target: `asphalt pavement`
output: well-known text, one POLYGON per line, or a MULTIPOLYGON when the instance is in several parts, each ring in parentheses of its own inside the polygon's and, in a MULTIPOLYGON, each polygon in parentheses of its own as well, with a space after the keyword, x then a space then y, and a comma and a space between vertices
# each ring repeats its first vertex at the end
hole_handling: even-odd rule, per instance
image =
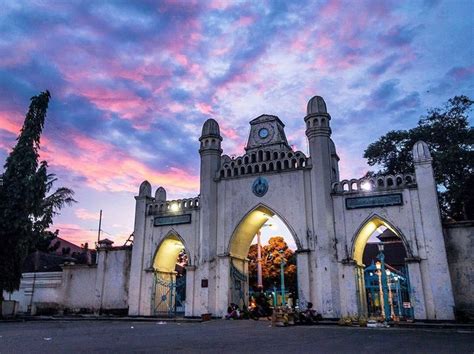
POLYGON ((470 329, 431 329, 367 328, 328 326, 303 326, 278 328, 270 327, 269 321, 240 320, 236 321, 216 320, 199 323, 163 322, 158 320, 151 322, 117 321, 55 321, 7 322, 0 323, 0 354, 15 353, 133 353, 314 353, 467 353, 474 354, 474 331, 470 329))

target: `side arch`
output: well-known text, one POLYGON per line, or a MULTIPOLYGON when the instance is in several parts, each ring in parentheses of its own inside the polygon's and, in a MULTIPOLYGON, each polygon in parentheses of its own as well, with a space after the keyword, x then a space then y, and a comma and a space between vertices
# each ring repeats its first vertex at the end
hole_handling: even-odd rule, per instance
POLYGON ((167 233, 162 239, 157 246, 152 259, 152 268, 161 272, 168 273, 174 272, 176 264, 176 261, 180 252, 185 251, 188 257, 189 266, 190 265, 192 258, 188 248, 185 241, 177 231, 171 228, 167 233))
POLYGON ((353 236, 351 242, 351 251, 352 259, 359 265, 363 265, 363 262, 362 262, 364 250, 368 240, 375 230, 381 226, 385 226, 389 229, 401 239, 405 248, 408 257, 413 257, 413 253, 407 240, 403 233, 392 223, 385 218, 375 213, 373 213, 366 218, 361 224, 353 236))

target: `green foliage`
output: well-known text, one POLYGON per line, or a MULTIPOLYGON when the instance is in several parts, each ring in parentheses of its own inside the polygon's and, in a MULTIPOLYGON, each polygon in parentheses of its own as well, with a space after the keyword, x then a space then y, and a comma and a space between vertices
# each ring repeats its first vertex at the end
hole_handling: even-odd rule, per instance
POLYGON ((52 223, 53 218, 63 206, 74 202, 72 189, 61 188, 50 194, 55 179, 54 175, 47 173, 47 161, 39 161, 40 137, 43 129, 50 96, 49 92, 47 91, 33 97, 16 145, 6 160, 3 176, 3 184, 0 189, 0 241, 2 245, 0 252, 0 296, 2 293, 2 289, 10 292, 18 290, 21 277, 21 269, 23 261, 30 252, 38 248, 42 249, 49 247, 49 241, 58 234, 47 230, 52 223))
POLYGON ((474 149, 474 129, 469 126, 468 115, 473 101, 465 96, 456 96, 448 101, 444 108, 436 108, 429 111, 427 117, 422 117, 415 128, 407 130, 390 131, 375 142, 369 145, 364 154, 370 166, 378 165, 383 168, 375 174, 391 174, 413 172, 414 169, 411 152, 413 146, 417 141, 422 140, 428 144, 433 158, 433 169, 438 188, 439 199, 443 217, 457 220, 474 219, 474 149))

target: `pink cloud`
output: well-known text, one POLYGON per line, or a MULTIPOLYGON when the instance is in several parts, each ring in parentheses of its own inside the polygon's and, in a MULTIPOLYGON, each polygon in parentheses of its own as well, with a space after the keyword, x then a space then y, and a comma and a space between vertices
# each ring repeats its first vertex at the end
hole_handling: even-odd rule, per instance
POLYGON ((23 119, 20 114, 16 112, 4 111, 0 111, 0 129, 16 135, 20 132, 22 125, 23 119))
POLYGON ((83 228, 79 225, 71 223, 56 223, 58 224, 53 224, 50 228, 51 231, 59 230, 59 237, 63 238, 77 245, 83 244, 87 242, 89 244, 89 248, 94 248, 94 244, 97 239, 97 231, 92 230, 83 228))
POLYGON ((242 16, 236 21, 236 25, 238 26, 242 26, 244 27, 248 26, 252 24, 256 21, 256 18, 252 16, 242 16))
POLYGON ((225 125, 221 123, 220 125, 220 129, 224 137, 229 139, 232 140, 240 140, 241 138, 237 130, 229 126, 225 125))
POLYGON ((91 212, 85 209, 81 208, 77 209, 75 211, 76 218, 77 217, 82 220, 99 220, 99 214, 96 212, 91 212))
POLYGON ((468 79, 473 76, 474 76, 474 64, 473 66, 463 67, 456 67, 452 69, 448 72, 448 75, 453 78, 457 81, 460 81, 468 79))
POLYGON ((231 6, 231 1, 229 0, 210 0, 212 1, 208 2, 208 7, 212 9, 223 10, 224 10, 231 6))
POLYGON ((203 102, 200 102, 195 105, 196 107, 201 113, 209 115, 213 113, 213 111, 212 106, 208 104, 203 102))
POLYGON ((136 193, 140 183, 146 179, 152 184, 164 186, 172 192, 180 194, 187 193, 195 193, 199 188, 198 176, 193 175, 182 169, 173 168, 162 171, 156 171, 109 144, 101 141, 95 140, 76 132, 75 134, 69 134, 68 139, 72 142, 68 150, 52 141, 44 138, 40 157, 47 160, 51 167, 60 167, 78 176, 83 176, 88 186, 97 190, 104 191, 121 192, 125 191, 136 193))

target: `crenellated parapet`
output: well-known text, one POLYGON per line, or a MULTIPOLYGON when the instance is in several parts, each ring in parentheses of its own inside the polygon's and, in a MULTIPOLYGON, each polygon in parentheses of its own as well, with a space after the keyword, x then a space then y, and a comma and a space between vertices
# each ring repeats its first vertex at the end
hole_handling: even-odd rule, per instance
POLYGON ((200 199, 198 195, 197 197, 191 198, 173 200, 165 201, 154 201, 148 205, 148 215, 157 215, 171 213, 177 213, 185 211, 197 210, 200 206, 200 199))
POLYGON ((157 188, 154 199, 152 196, 152 185, 147 181, 145 181, 140 185, 138 198, 143 200, 147 215, 154 215, 172 213, 179 213, 185 211, 196 210, 200 208, 200 196, 190 198, 171 200, 166 200, 166 190, 162 187, 157 188))
POLYGON ((227 155, 223 155, 221 159, 221 167, 216 177, 222 179, 233 178, 248 175, 253 175, 261 173, 276 172, 283 172, 298 169, 303 169, 312 167, 310 160, 302 151, 273 151, 261 149, 235 158, 231 158, 227 155))
POLYGON ((405 188, 416 187, 416 180, 414 175, 410 174, 399 174, 395 175, 389 175, 355 179, 343 180, 332 184, 332 192, 335 194, 355 193, 364 192, 405 188))

